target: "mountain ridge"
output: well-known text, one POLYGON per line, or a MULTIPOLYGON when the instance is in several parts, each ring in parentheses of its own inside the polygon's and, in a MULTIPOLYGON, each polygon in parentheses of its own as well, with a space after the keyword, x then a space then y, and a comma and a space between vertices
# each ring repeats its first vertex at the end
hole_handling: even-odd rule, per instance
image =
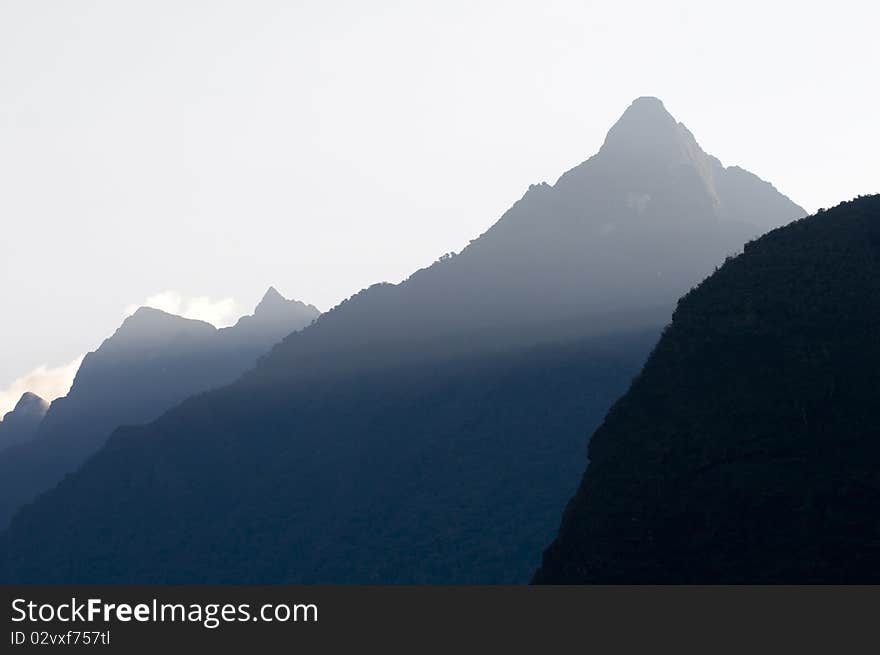
MULTIPOLYGON (((466 314, 468 327, 524 326, 523 315, 575 319, 591 312, 594 320, 608 315, 654 312, 646 324, 665 322, 676 299, 746 241, 768 229, 806 215, 805 211, 758 177, 743 177, 738 166, 732 174, 737 180, 723 185, 735 189, 724 198, 736 207, 720 211, 702 183, 693 185, 695 174, 682 182, 677 167, 655 161, 635 166, 631 160, 606 162, 609 149, 604 145, 597 154, 562 174, 554 185, 534 184, 499 220, 457 254, 418 270, 398 285, 382 283, 364 289, 319 318, 321 330, 307 330, 281 342, 275 351, 316 350, 318 340, 339 332, 330 349, 348 346, 353 340, 400 339, 419 333, 446 337, 456 332, 466 314), (697 199, 683 207, 675 202, 656 202, 649 210, 640 204, 668 187, 685 190, 684 195, 697 199), (694 230, 703 247, 684 248, 670 228, 694 230), (583 284, 584 271, 592 268, 595 277, 611 277, 607 289, 583 284), (419 297, 444 297, 443 304, 419 304, 419 297), (755 211, 750 195, 756 194, 769 211, 755 211), (647 213, 657 214, 656 226, 635 219, 647 213), (520 306, 523 296, 535 305, 527 315, 520 306), (633 172, 645 175, 649 183, 633 183, 633 172), (357 324, 363 328, 360 335, 350 335, 347 326, 357 324), (386 311, 360 311, 392 302, 386 311), (586 216, 579 207, 589 201, 592 212, 586 216), (408 304, 406 316, 392 304, 408 304), (617 285, 607 271, 613 271, 622 279, 617 285), (678 253, 677 258, 659 254, 665 250, 678 253), (685 223, 680 220, 682 213, 691 216, 685 223), (555 286, 557 291, 551 295, 544 291, 555 286), (584 266, 585 258, 596 264, 584 266), (293 345, 308 341, 308 346, 293 345)), ((679 125, 706 158, 688 130, 668 114, 659 99, 649 103, 680 136, 679 125)), ((636 100, 614 126, 633 122, 632 109, 644 103, 636 100)), ((720 171, 728 171, 713 157, 720 171)))
POLYGON ((49 403, 34 393, 28 391, 23 393, 12 410, 6 413, 0 421, 0 451, 14 445, 28 441, 34 436, 49 407, 49 403))
POLYGON ((52 402, 30 439, 0 453, 0 526, 4 526, 21 506, 52 487, 66 474, 71 473, 100 446, 114 428, 127 424, 138 424, 151 420, 191 395, 230 383, 245 371, 281 337, 307 325, 317 316, 317 309, 295 301, 288 301, 280 297, 271 301, 273 307, 242 318, 236 327, 218 329, 204 321, 180 317, 152 307, 140 307, 94 350, 85 356, 67 395, 52 402))

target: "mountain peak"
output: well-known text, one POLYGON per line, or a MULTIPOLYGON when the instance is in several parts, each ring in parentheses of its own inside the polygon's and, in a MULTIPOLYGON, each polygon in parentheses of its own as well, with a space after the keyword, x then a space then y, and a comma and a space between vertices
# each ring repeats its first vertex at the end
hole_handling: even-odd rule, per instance
POLYGON ((657 121, 669 125, 676 125, 677 123, 673 116, 669 113, 664 104, 659 98, 651 96, 642 96, 634 99, 621 116, 618 123, 636 120, 640 121, 651 120, 657 121))
POLYGON ((5 450, 7 447, 27 441, 35 435, 49 407, 49 403, 34 393, 25 392, 18 401, 13 410, 6 413, 0 421, 0 451, 5 450))
POLYGON ((643 155, 651 152, 658 153, 662 152, 675 153, 680 152, 682 144, 693 140, 692 134, 666 110, 662 101, 655 97, 643 96, 634 100, 609 131, 601 150, 606 153, 623 153, 643 155))
POLYGON ((46 401, 36 394, 29 391, 24 392, 16 405, 17 408, 28 406, 38 406, 47 404, 46 401))
POLYGON ((266 291, 254 310, 254 316, 261 314, 276 312, 290 304, 290 301, 279 293, 275 287, 269 287, 266 291))
POLYGON ((149 306, 142 306, 124 320, 118 331, 143 327, 177 327, 184 324, 199 325, 201 329, 207 327, 213 330, 214 326, 206 321, 199 319, 186 317, 149 306))
POLYGON ((633 100, 626 112, 653 112, 669 116, 669 115, 661 99, 654 96, 641 96, 633 100))
MULTIPOLYGON (((95 353, 104 356, 129 350, 133 347, 137 349, 148 347, 154 347, 167 343, 169 339, 176 339, 186 335, 192 336, 205 335, 216 331, 215 327, 209 323, 199 320, 186 318, 144 305, 127 317, 112 335, 106 339, 95 353)), ((93 353, 89 353, 80 372, 88 368, 87 364, 93 359, 93 353)))
POLYGON ((213 325, 204 321, 187 318, 148 306, 142 306, 124 320, 111 339, 127 338, 146 339, 162 338, 170 332, 175 333, 182 329, 195 332, 200 331, 209 332, 217 330, 213 325))
POLYGON ((262 330, 267 329, 279 339, 289 333, 302 328, 316 318, 320 313, 314 306, 305 304, 297 300, 285 298, 274 286, 270 286, 256 306, 252 315, 241 317, 234 327, 224 329, 231 330, 245 328, 244 334, 249 334, 252 329, 262 330))
POLYGON ((123 321, 123 324, 130 321, 135 322, 166 320, 179 317, 160 309, 145 305, 137 308, 134 312, 123 321))
POLYGON ((17 414, 24 413, 43 416, 48 408, 49 403, 39 396, 31 392, 27 391, 21 397, 12 411, 17 414))
POLYGON ((256 307, 254 313, 256 314, 276 306, 286 305, 289 301, 281 294, 277 290, 274 286, 270 286, 256 307))

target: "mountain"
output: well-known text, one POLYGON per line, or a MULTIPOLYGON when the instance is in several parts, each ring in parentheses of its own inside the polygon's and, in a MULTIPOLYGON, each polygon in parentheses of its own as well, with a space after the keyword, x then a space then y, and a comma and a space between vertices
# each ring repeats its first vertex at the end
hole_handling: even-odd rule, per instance
POLYGON ((95 351, 85 356, 68 395, 54 401, 31 440, 0 452, 0 526, 5 526, 15 511, 55 485, 67 474, 71 473, 102 445, 112 430, 118 426, 148 422, 189 396, 232 382, 284 336, 311 323, 320 313, 313 307, 284 299, 273 289, 269 289, 253 316, 243 317, 236 326, 219 330, 205 322, 187 319, 143 306, 124 321, 120 328, 95 351))
POLYGON ((5 414, 0 424, 0 452, 10 446, 27 441, 35 434, 48 408, 49 404, 37 395, 26 391, 21 397, 12 411, 5 414))
POLYGON ((686 128, 674 120, 656 98, 638 98, 611 129, 598 154, 561 176, 555 185, 535 185, 484 234, 459 253, 417 272, 400 285, 375 285, 320 317, 320 329, 306 330, 283 346, 284 354, 273 359, 285 368, 290 359, 362 348, 376 342, 420 341, 426 343, 483 330, 489 337, 476 344, 481 348, 503 330, 505 340, 528 342, 545 335, 547 325, 560 321, 577 322, 579 333, 603 334, 619 328, 666 323, 677 298, 708 274, 726 256, 740 251, 744 242, 807 213, 767 183, 737 167, 725 168, 716 159, 704 153, 686 128))
POLYGON ((294 325, 297 330, 310 324, 320 315, 320 311, 312 305, 284 298, 274 287, 270 287, 256 307, 253 315, 241 317, 234 326, 219 330, 226 343, 236 343, 245 349, 257 346, 261 355, 267 346, 275 343, 291 332, 290 326, 294 325))
POLYGON ((706 154, 655 98, 637 99, 610 132, 600 152, 550 185, 535 185, 485 233, 456 256, 446 256, 397 285, 379 284, 360 292, 274 347, 253 370, 229 386, 192 398, 145 427, 118 430, 87 465, 18 516, 2 539, 4 574, 9 580, 71 582, 526 582, 558 522, 558 510, 576 487, 587 437, 630 382, 671 314, 675 300, 751 237, 803 215, 803 210, 756 177, 725 167, 706 154))
POLYGON ((617 402, 591 440, 588 468, 534 579, 538 583, 870 583, 880 582, 880 447, 876 390, 880 384, 880 342, 876 337, 880 303, 880 195, 859 198, 777 230, 746 246, 744 254, 725 263, 714 275, 680 301, 673 320, 627 394, 617 402))

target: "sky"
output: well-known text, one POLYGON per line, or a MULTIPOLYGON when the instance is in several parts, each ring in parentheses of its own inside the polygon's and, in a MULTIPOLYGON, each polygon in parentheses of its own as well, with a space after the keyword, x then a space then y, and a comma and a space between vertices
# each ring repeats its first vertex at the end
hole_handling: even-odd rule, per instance
POLYGON ((270 284, 287 296, 327 309, 370 283, 400 280, 481 234, 534 183, 549 182, 598 150, 608 129, 636 96, 656 95, 712 155, 755 172, 810 211, 880 189, 880 131, 877 127, 880 7, 876 3, 730 2, 405 1, 145 0, 1 0, 0 16, 0 414, 9 409, 27 385, 63 392, 83 354, 98 347, 139 303, 226 325, 253 308, 270 284))

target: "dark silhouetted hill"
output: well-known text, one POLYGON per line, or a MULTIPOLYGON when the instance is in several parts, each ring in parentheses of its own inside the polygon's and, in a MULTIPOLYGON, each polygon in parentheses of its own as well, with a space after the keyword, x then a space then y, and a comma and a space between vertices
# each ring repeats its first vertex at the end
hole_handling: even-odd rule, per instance
POLYGON ((49 406, 45 400, 30 392, 25 392, 21 397, 12 411, 6 413, 0 423, 0 451, 5 450, 7 447, 28 441, 36 432, 49 406))
POLYGON ((857 199, 775 231, 746 246, 744 255, 732 260, 680 301, 672 322, 628 393, 616 403, 590 442, 590 462, 579 489, 565 511, 557 538, 547 550, 534 580, 539 583, 864 583, 880 581, 880 448, 877 390, 880 385, 880 274, 880 195, 857 199))
POLYGON ((152 308, 142 307, 124 321, 120 328, 95 351, 85 356, 68 395, 52 403, 37 431, 29 441, 0 452, 0 526, 5 526, 16 510, 56 484, 102 445, 112 430, 119 426, 146 423, 191 395, 232 382, 284 336, 311 323, 320 313, 312 307, 284 299, 271 288, 252 316, 242 318, 236 326, 218 330, 208 323, 181 318, 152 308))
POLYGON ((625 388, 670 315, 676 299, 749 238, 803 215, 803 211, 767 184, 710 158, 654 98, 636 100, 612 129, 600 152, 550 185, 535 185, 492 227, 456 256, 446 257, 397 285, 379 284, 362 291, 279 344, 249 373, 228 387, 189 400, 146 427, 120 430, 83 469, 18 516, 6 536, 6 574, 14 580, 132 582, 526 582, 557 525, 559 509, 575 488, 586 440, 612 402, 625 388))

